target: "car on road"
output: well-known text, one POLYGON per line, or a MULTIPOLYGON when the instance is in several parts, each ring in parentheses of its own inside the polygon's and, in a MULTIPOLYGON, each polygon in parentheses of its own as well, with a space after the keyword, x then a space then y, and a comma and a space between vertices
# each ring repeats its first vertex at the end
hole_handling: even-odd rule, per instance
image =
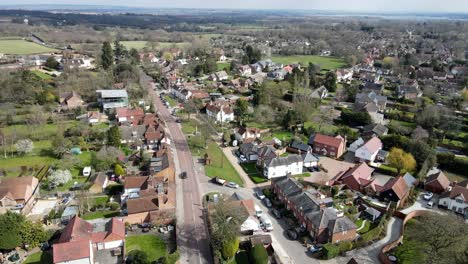
POLYGON ((321 244, 318 244, 310 246, 308 250, 309 250, 310 253, 314 253, 322 251, 323 247, 323 245, 321 244))
POLYGON ((256 191, 255 194, 256 197, 261 200, 265 199, 267 197, 261 192, 263 191, 256 191))
POLYGON ((271 203, 270 199, 266 198, 262 200, 264 203, 266 207, 271 208, 272 207, 272 203, 271 203))
POLYGON ((423 194, 423 198, 428 201, 431 200, 432 196, 433 198, 433 193, 431 192, 426 192, 423 194))
POLYGON ((182 172, 180 175, 181 180, 182 179, 186 179, 187 177, 187 173, 186 172, 182 172))
POLYGON ((229 182, 225 185, 228 187, 236 189, 240 187, 239 186, 237 183, 233 182, 229 182))
POLYGON ((271 213, 275 218, 280 219, 282 216, 281 212, 278 210, 274 208, 272 210, 271 208, 271 213))

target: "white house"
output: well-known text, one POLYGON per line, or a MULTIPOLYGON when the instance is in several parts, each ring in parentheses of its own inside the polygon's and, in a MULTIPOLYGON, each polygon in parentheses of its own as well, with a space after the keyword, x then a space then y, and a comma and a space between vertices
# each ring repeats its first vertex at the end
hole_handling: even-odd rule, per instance
POLYGON ((286 176, 290 174, 291 175, 301 174, 303 171, 303 165, 304 165, 302 156, 297 154, 292 154, 294 155, 289 155, 285 157, 277 157, 270 160, 264 163, 263 174, 265 177, 269 179, 273 178, 286 176))
POLYGON ((439 202, 439 206, 441 206, 460 214, 468 215, 468 179, 452 187, 450 191, 443 193, 440 197, 439 202))
POLYGON ((261 133, 260 129, 256 128, 239 127, 236 132, 235 135, 235 139, 239 142, 243 142, 246 140, 253 140, 261 137, 261 133))
POLYGON ((355 151, 365 143, 363 139, 361 137, 359 138, 355 141, 348 147, 348 151, 353 152, 357 152, 355 151))
POLYGON ((225 105, 216 106, 218 105, 208 105, 206 108, 206 112, 209 118, 211 118, 221 123, 234 121, 234 117, 235 118, 233 109, 229 106, 225 105))
POLYGON ((242 65, 238 67, 239 74, 243 76, 250 76, 252 74, 252 70, 250 66, 248 65, 242 65))
POLYGON ((378 154, 379 150, 381 150, 383 146, 381 140, 377 137, 373 137, 356 150, 355 155, 355 160, 358 162, 373 162, 378 154))
POLYGON ((336 73, 337 81, 337 82, 341 83, 342 82, 348 82, 352 80, 353 78, 353 70, 343 69, 338 69, 336 73))
POLYGON ((175 97, 182 101, 186 101, 191 98, 192 94, 193 93, 189 90, 184 88, 172 88, 171 90, 171 94, 175 97))
POLYGON ((317 167, 318 165, 319 157, 315 155, 310 152, 308 152, 303 154, 302 153, 303 160, 303 164, 304 168, 310 168, 317 167))

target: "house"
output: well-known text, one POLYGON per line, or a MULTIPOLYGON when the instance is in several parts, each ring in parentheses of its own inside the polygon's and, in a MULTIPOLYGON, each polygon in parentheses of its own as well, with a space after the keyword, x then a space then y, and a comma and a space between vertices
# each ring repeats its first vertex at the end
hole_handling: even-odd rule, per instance
POLYGON ((270 79, 281 81, 284 80, 285 77, 287 73, 284 69, 280 69, 280 70, 271 71, 267 73, 267 77, 270 79))
POLYGON ((345 153, 346 149, 346 139, 340 136, 333 137, 316 133, 318 134, 312 135, 309 139, 308 144, 312 146, 313 152, 321 155, 336 158, 340 157, 345 153))
POLYGON ((117 108, 116 111, 116 118, 119 123, 127 123, 127 122, 133 125, 137 125, 144 116, 145 114, 143 109, 138 107, 134 108, 123 107, 121 108, 117 108))
POLYGON ((251 73, 257 73, 262 72, 263 68, 261 64, 257 62, 258 63, 252 64, 249 65, 251 69, 251 73))
POLYGON ((21 177, 15 177, 7 178, 3 177, 0 181, 0 213, 4 213, 8 210, 12 211, 26 215, 30 212, 34 204, 35 198, 37 197, 39 190, 39 183, 38 179, 32 176, 25 176, 21 177))
POLYGON ((403 98, 409 100, 415 99, 422 96, 423 94, 423 92, 416 86, 399 85, 396 90, 396 96, 400 98, 403 98))
POLYGON ((212 81, 219 81, 217 82, 228 80, 229 76, 226 72, 227 71, 219 71, 210 75, 209 78, 212 81))
POLYGON ((450 184, 450 182, 446 175, 441 171, 437 171, 439 172, 434 172, 428 175, 426 180, 424 184, 424 189, 431 192, 436 193, 441 193, 445 192, 448 188, 450 184))
POLYGON ((366 208, 360 213, 361 218, 367 219, 373 223, 377 222, 377 221, 382 215, 382 213, 374 208, 373 208, 369 206, 363 206, 366 208))
POLYGON ((81 96, 76 93, 77 92, 71 91, 73 92, 60 93, 59 98, 59 102, 62 109, 73 109, 81 107, 84 105, 84 101, 82 100, 81 96))
POLYGON ((294 155, 289 155, 285 157, 276 157, 264 163, 263 170, 263 175, 268 179, 285 176, 290 175, 295 175, 303 173, 303 160, 302 156, 297 154, 292 154, 294 155))
POLYGON ((355 153, 355 158, 356 162, 373 162, 376 158, 378 152, 382 149, 383 145, 381 141, 378 137, 373 137, 370 139, 356 150, 355 153))
POLYGON ((293 140, 288 146, 287 149, 288 152, 292 153, 301 154, 309 152, 312 150, 311 146, 300 141, 293 140))
POLYGON ((377 152, 376 158, 375 156, 375 161, 380 162, 385 162, 389 154, 389 152, 381 149, 377 152))
POLYGON ((108 122, 108 116, 105 114, 98 111, 88 111, 85 115, 78 117, 77 116, 77 120, 79 118, 85 120, 88 124, 93 125, 97 124, 102 123, 108 122))
POLYGON ((103 193, 106 187, 108 186, 109 182, 108 178, 105 172, 100 172, 96 174, 89 189, 89 192, 92 193, 103 193))
POLYGON ((359 76, 359 79, 364 82, 374 83, 378 83, 380 79, 380 75, 379 75, 375 73, 365 72, 361 72, 359 76))
POLYGON ((98 102, 100 105, 104 110, 113 109, 124 107, 128 107, 128 95, 126 90, 97 90, 98 98, 98 102))
POLYGON ((186 101, 191 98, 192 95, 192 91, 188 89, 181 87, 175 87, 171 89, 171 94, 176 98, 181 101, 186 101))
POLYGON ((252 74, 252 70, 250 66, 248 65, 242 65, 237 67, 237 70, 241 76, 245 76, 243 77, 250 76, 252 74))
POLYGON ((384 89, 384 88, 383 84, 375 83, 371 82, 367 82, 363 84, 361 89, 362 93, 369 93, 373 92, 378 95, 381 95, 384 89))
POLYGON ((239 142, 250 142, 261 137, 261 133, 260 129, 256 128, 240 127, 236 130, 235 135, 235 139, 239 142))
POLYGON ((407 198, 409 194, 409 192, 412 186, 409 186, 403 177, 402 175, 395 177, 390 180, 385 184, 380 192, 380 198, 384 200, 384 201, 388 201, 395 202, 398 208, 398 206, 402 205, 407 198))
POLYGON ((385 110, 386 108, 387 101, 387 97, 385 96, 378 95, 378 94, 374 92, 371 92, 367 93, 360 93, 356 94, 355 102, 356 108, 363 108, 370 104, 374 105, 377 110, 375 111, 379 111, 381 112, 385 110))
POLYGON ((381 124, 371 124, 364 127, 362 132, 362 136, 367 137, 371 137, 375 136, 380 137, 388 134, 388 128, 385 126, 381 124))
POLYGON ((445 192, 440 196, 438 205, 441 206, 460 214, 463 214, 466 218, 468 215, 468 180, 466 180, 454 185, 449 191, 445 192))
POLYGON ((356 191, 362 192, 366 186, 367 186, 373 181, 372 176, 374 169, 370 168, 367 164, 363 162, 356 165, 335 178, 331 180, 332 185, 339 184, 344 184, 349 188, 356 191))
POLYGON ((266 166, 264 165, 270 162, 270 160, 271 160, 277 157, 278 157, 274 148, 270 145, 266 145, 259 148, 257 154, 257 159, 256 166, 262 168, 266 166))
POLYGON ((413 177, 415 176, 413 176, 408 172, 406 172, 403 176, 403 178, 408 186, 411 187, 416 186, 417 182, 416 178, 413 177))
POLYGON ((65 207, 61 215, 60 219, 62 224, 68 224, 71 219, 77 215, 78 215, 79 211, 79 207, 76 205, 69 205, 65 207))
POLYGON ((254 142, 250 142, 248 143, 244 143, 239 146, 239 153, 243 155, 249 162, 257 161, 258 159, 258 154, 259 146, 254 142))
POLYGON ((319 157, 315 155, 310 152, 305 152, 307 153, 302 153, 301 155, 303 159, 303 164, 304 168, 316 168, 318 165, 319 157))
POLYGON ((143 147, 144 141, 144 137, 146 130, 147 125, 136 125, 132 126, 119 126, 119 130, 121 135, 121 144, 126 144, 137 149, 141 148, 142 145, 143 147))
POLYGON ((115 218, 110 219, 107 223, 89 223, 75 215, 70 221, 63 231, 57 243, 53 244, 53 264, 83 263, 87 263, 91 264, 96 263, 104 258, 108 261, 116 263, 122 262, 124 258, 122 255, 124 250, 125 236, 125 226, 121 219, 115 218), (109 257, 114 259, 109 261, 109 257))
POLYGON ((328 96, 328 91, 325 86, 322 86, 311 92, 312 93, 308 96, 311 98, 319 99, 323 99, 328 96))
POLYGON ((337 82, 341 83, 345 83, 350 82, 353 78, 354 71, 353 70, 343 69, 338 69, 336 72, 336 74, 337 82))
POLYGON ((215 120, 217 122, 223 123, 228 122, 234 121, 235 116, 234 115, 234 110, 228 105, 219 105, 211 104, 206 106, 206 112, 208 117, 215 120))
POLYGON ((351 152, 356 152, 356 150, 362 146, 363 144, 364 146, 365 141, 360 137, 355 141, 348 147, 348 151, 351 152))

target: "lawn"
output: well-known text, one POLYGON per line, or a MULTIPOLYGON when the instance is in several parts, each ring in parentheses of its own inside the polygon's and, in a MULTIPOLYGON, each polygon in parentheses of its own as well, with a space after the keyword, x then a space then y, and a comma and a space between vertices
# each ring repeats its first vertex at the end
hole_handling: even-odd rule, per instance
POLYGON ((402 121, 396 120, 391 120, 390 123, 391 126, 393 124, 391 123, 398 124, 404 127, 413 128, 413 129, 416 128, 416 124, 411 122, 402 121))
POLYGON ((264 137, 261 138, 265 140, 270 140, 274 138, 276 138, 280 140, 284 143, 290 141, 293 137, 294 136, 291 132, 287 131, 274 131, 276 132, 271 132, 270 135, 268 135, 264 137))
POLYGON ((268 180, 264 177, 261 174, 258 170, 256 166, 256 163, 241 163, 241 166, 253 182, 258 184, 259 183, 267 182, 268 180))
MULTIPOLYGON (((370 221, 366 221, 364 227, 358 231, 359 234, 363 234, 368 232, 369 231, 371 226, 371 222, 370 221)), ((361 224, 365 221, 362 219, 358 219, 355 223, 358 229, 363 225, 361 224)))
POLYGON ((171 107, 173 107, 177 105, 177 101, 169 95, 167 95, 167 94, 162 97, 168 102, 171 107))
POLYGON ((225 69, 226 67, 230 72, 230 63, 217 63, 217 67, 218 71, 221 71, 225 69))
POLYGON ((330 135, 335 134, 338 129, 338 127, 334 125, 325 123, 323 124, 319 127, 319 124, 311 121, 308 121, 304 123, 304 128, 307 130, 311 128, 315 131, 330 135))
POLYGON ((40 251, 32 254, 22 263, 25 264, 49 264, 53 262, 52 257, 52 255, 48 252, 44 252, 40 251))
POLYGON ((126 252, 127 254, 134 250, 138 250, 143 251, 147 254, 151 263, 166 255, 166 246, 163 240, 157 236, 151 235, 135 235, 133 236, 128 236, 126 239, 126 252))
POLYGON ((214 142, 211 141, 207 143, 208 147, 206 151, 211 159, 211 165, 205 165, 205 172, 207 176, 212 178, 215 177, 219 177, 223 179, 237 183, 241 186, 243 186, 243 182, 240 176, 226 157, 218 145, 214 142))
POLYGON ((339 58, 333 57, 329 57, 310 55, 300 55, 296 56, 272 56, 271 60, 274 62, 284 64, 290 64, 299 63, 304 66, 308 66, 309 62, 320 65, 321 69, 325 69, 329 70, 341 68, 345 66, 346 64, 344 60, 339 58))
POLYGON ((44 80, 50 80, 54 78, 52 76, 40 71, 36 70, 34 70, 30 71, 32 72, 39 77, 44 80))
POLYGON ((65 121, 58 124, 29 125, 24 124, 18 125, 13 125, 3 128, 3 132, 8 135, 12 135, 14 134, 18 137, 28 138, 36 140, 48 139, 56 134, 59 126, 65 130, 73 126, 75 126, 80 122, 74 120, 72 121, 65 121))
POLYGON ((193 120, 187 120, 182 123, 182 129, 183 133, 187 135, 191 135, 195 134, 196 130, 197 122, 193 120))
POLYGON ((120 212, 118 211, 112 211, 105 210, 101 211, 89 212, 80 217, 85 220, 90 220, 102 218, 108 218, 115 217, 120 215, 120 212))
POLYGON ((48 48, 35 43, 24 40, 23 40, 17 39, 19 40, 0 40, 0 53, 6 54, 19 55, 28 55, 33 54, 46 53, 56 51, 55 49, 48 48))

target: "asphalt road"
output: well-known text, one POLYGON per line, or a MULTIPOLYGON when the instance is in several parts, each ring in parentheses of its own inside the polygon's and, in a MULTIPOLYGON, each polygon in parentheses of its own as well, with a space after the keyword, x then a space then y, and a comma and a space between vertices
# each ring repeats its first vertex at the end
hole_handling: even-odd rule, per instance
POLYGON ((177 203, 177 207, 183 206, 183 217, 178 216, 177 225, 179 229, 178 236, 178 246, 181 253, 181 263, 192 263, 197 264, 208 263, 212 263, 212 259, 210 251, 207 227, 206 227, 203 214, 203 210, 199 185, 200 180, 194 166, 193 159, 184 135, 167 108, 160 99, 154 90, 155 84, 148 76, 148 85, 149 95, 152 96, 154 105, 159 115, 164 121, 176 150, 175 157, 178 161, 179 166, 178 171, 187 173, 188 177, 181 182, 183 194, 183 204, 177 203))

